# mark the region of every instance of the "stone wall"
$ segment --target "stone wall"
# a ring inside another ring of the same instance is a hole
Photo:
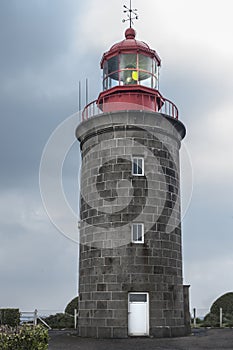
[[[156,337],[185,335],[182,275],[182,258],[180,210],[179,155],[180,142],[186,133],[182,123],[158,113],[135,111],[109,113],[97,116],[79,125],[76,132],[82,152],[82,170],[80,202],[80,216],[81,220],[80,237],[80,285],[79,330],[80,336],[103,338],[120,337],[128,337],[128,292],[148,292],[150,301],[149,310],[150,335]],[[145,231],[144,243],[132,243],[130,226],[134,223],[144,223]],[[144,176],[132,176],[132,156],[144,157]]]

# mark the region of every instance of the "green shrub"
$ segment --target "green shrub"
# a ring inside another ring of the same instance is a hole
[[[24,325],[19,327],[15,328],[4,326],[0,327],[0,349],[3,350],[48,350],[48,331],[44,327],[40,326],[33,327],[28,325]]]
[[[224,314],[223,317],[223,323],[225,327],[233,327],[233,315],[231,314]]]
[[[55,329],[74,328],[74,319],[72,316],[61,313],[56,313],[58,314],[48,316],[47,318],[44,318],[44,320],[51,328]]]
[[[212,305],[210,311],[211,313],[216,315],[219,316],[219,311],[221,307],[224,315],[228,314],[233,315],[233,292],[228,292],[230,293],[227,293],[218,298]]]
[[[78,304],[79,298],[78,296],[76,297],[69,302],[65,309],[65,313],[69,314],[70,315],[74,315],[74,310],[77,309],[78,311]]]
[[[203,326],[215,327],[219,327],[220,325],[220,308],[222,308],[223,322],[223,326],[229,327],[233,327],[233,292],[230,292],[223,295],[217,299],[215,300],[210,309],[210,313],[205,316]]]
[[[51,315],[45,318],[44,317],[44,321],[52,328],[55,329],[74,328],[74,310],[77,309],[78,309],[78,302],[79,298],[78,296],[74,298],[67,304],[67,305],[65,309],[65,313],[58,313],[54,315]]]
[[[20,314],[19,309],[7,308],[9,309],[0,309],[0,325],[7,325],[13,327],[15,327],[19,325],[20,323]]]
[[[212,313],[208,313],[204,318],[203,325],[205,327],[219,327],[219,317],[216,315]]]
[[[201,319],[197,317],[196,320],[196,324],[199,325],[203,323],[203,319],[202,321]],[[194,319],[192,317],[191,322],[194,323]]]

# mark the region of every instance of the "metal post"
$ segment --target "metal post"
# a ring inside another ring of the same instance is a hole
[[[196,326],[196,308],[194,308],[193,311],[193,324],[195,328]]]
[[[78,238],[77,253],[77,295],[79,295],[79,279],[78,275],[79,277],[80,263],[80,228],[81,224],[79,220],[78,234]]]
[[[74,309],[74,329],[77,329],[77,309]]]
[[[86,106],[88,103],[88,80],[86,77]]]
[[[220,308],[220,328],[222,328],[223,324],[223,315],[222,308]]]
[[[79,113],[81,110],[81,81],[79,81]]]
[[[36,309],[35,308],[33,322],[34,326],[38,325],[37,324],[38,314],[38,310]]]

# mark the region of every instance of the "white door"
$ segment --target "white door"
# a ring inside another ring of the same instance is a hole
[[[147,293],[143,293],[139,292],[141,293],[129,293],[128,306],[128,332],[130,336],[145,336],[149,335],[149,294]]]

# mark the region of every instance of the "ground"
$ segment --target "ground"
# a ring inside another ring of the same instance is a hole
[[[154,350],[158,349],[185,350],[196,350],[209,349],[213,350],[218,349],[224,349],[233,350],[233,329],[194,329],[192,335],[187,337],[177,338],[156,339],[148,338],[111,339],[101,340],[93,339],[79,338],[74,332],[60,331],[50,331],[50,335],[49,350],[126,350]]]

